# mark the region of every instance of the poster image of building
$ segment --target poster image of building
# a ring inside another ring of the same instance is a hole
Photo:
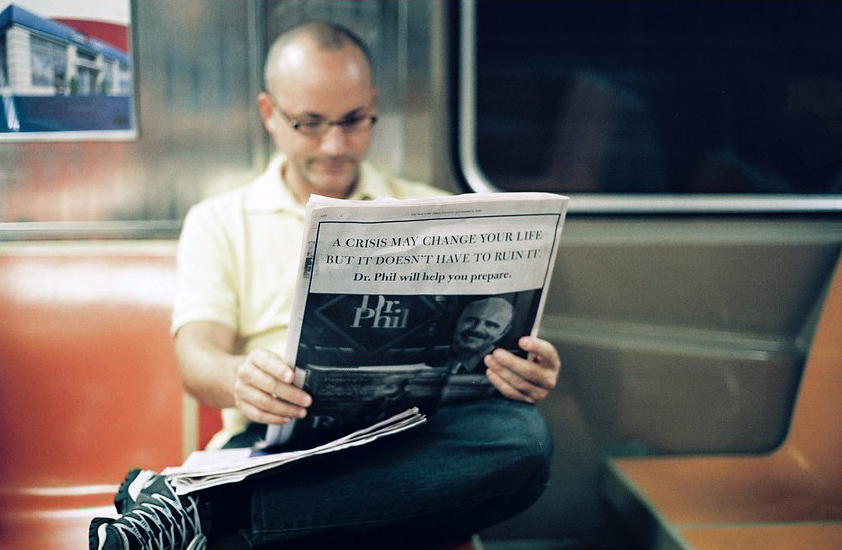
[[[133,96],[133,76],[129,20],[129,0],[115,0],[124,4],[125,21],[95,20],[96,15],[87,12],[44,15],[34,10],[41,8],[48,11],[50,4],[37,0],[21,0],[10,2],[0,0],[0,140],[117,138],[127,140],[136,136],[136,129]],[[64,10],[88,6],[88,2],[53,3],[71,5]],[[116,2],[102,2],[106,5]]]

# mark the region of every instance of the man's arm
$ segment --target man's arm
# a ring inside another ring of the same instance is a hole
[[[256,350],[245,356],[234,354],[237,338],[235,331],[221,324],[213,322],[191,322],[180,328],[175,336],[175,348],[180,376],[187,392],[205,405],[220,408],[236,407],[250,420],[261,423],[287,423],[293,418],[303,418],[311,401],[310,395],[291,384],[294,377],[293,369],[282,361],[278,356],[267,350]]]
[[[544,399],[556,385],[561,363],[556,349],[551,343],[540,338],[525,336],[518,341],[519,347],[528,353],[527,359],[519,357],[501,348],[495,349],[492,353],[485,356],[484,361],[487,368],[486,375],[491,382],[505,397],[534,404]]]

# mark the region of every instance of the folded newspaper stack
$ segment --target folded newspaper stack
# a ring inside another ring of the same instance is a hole
[[[167,468],[161,473],[169,478],[177,494],[182,495],[211,487],[240,481],[250,476],[304,459],[370,443],[379,438],[398,433],[426,423],[426,416],[420,413],[418,408],[412,408],[387,419],[345,436],[312,448],[285,452],[267,453],[248,448],[227,449],[215,451],[197,451],[192,453],[182,466]]]

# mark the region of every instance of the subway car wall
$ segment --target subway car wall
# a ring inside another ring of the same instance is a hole
[[[136,0],[130,4],[138,135],[135,139],[0,140],[0,256],[43,244],[46,250],[95,245],[106,240],[173,244],[187,209],[205,196],[242,184],[261,171],[272,152],[254,105],[264,53],[273,36],[292,20],[322,16],[351,26],[372,44],[380,90],[378,132],[371,159],[387,170],[454,190],[546,189],[571,195],[571,208],[563,234],[540,333],[559,348],[564,364],[557,389],[540,405],[555,435],[556,449],[549,489],[531,509],[481,535],[488,543],[512,540],[603,541],[618,527],[599,499],[604,460],[610,457],[712,453],[766,453],[784,437],[824,288],[842,249],[839,197],[831,178],[821,194],[706,193],[714,201],[696,200],[693,184],[677,170],[668,171],[673,194],[664,193],[663,178],[656,193],[593,177],[566,188],[554,175],[548,138],[558,131],[593,168],[594,152],[582,148],[577,136],[518,106],[549,90],[536,88],[550,75],[542,61],[518,58],[536,50],[518,3],[493,1],[295,0]],[[466,56],[488,61],[489,52],[466,49],[465,42],[499,51],[507,45],[483,32],[507,19],[519,25],[520,54],[510,50],[496,71],[466,63]],[[652,86],[668,77],[646,78],[605,61],[633,46],[638,57],[647,53],[632,35],[591,56],[655,98],[662,92]],[[652,153],[642,142],[636,150],[610,150],[645,175],[658,165],[642,166],[634,155]],[[600,41],[583,29],[564,46],[578,53]],[[838,149],[840,102],[828,102],[834,138],[821,145]],[[497,156],[506,149],[544,157],[540,174],[522,157]],[[515,79],[515,66],[534,86],[516,93],[503,87]],[[670,158],[688,158],[691,153],[666,134]],[[585,127],[593,141],[605,135],[604,117]],[[811,89],[800,96],[839,94],[839,85]],[[598,21],[600,2],[588,2],[587,22]],[[683,111],[676,115],[692,134],[694,117]],[[560,123],[562,108],[554,103],[547,118]],[[588,55],[572,55],[563,67],[566,71]],[[703,118],[706,132],[713,133],[717,122]],[[519,162],[533,171],[514,176]],[[540,27],[549,34],[553,12]]]
[[[268,40],[291,21],[319,17],[343,21],[372,43],[380,92],[378,130],[370,157],[380,166],[416,179],[439,182],[442,186],[454,188],[443,156],[446,149],[442,136],[444,98],[431,92],[435,74],[427,65],[442,62],[431,46],[438,40],[432,12],[441,11],[441,4],[366,1],[310,2],[247,0],[224,0],[208,4],[195,0],[177,3],[152,0],[131,3],[131,45],[134,49],[136,110],[139,133],[137,139],[62,139],[61,135],[27,140],[25,133],[2,132],[0,144],[0,222],[6,239],[95,234],[106,237],[127,236],[176,236],[186,210],[201,198],[246,182],[263,169],[271,150],[257,113],[256,95],[262,88],[262,62]],[[112,222],[104,234],[100,230],[104,222]]]

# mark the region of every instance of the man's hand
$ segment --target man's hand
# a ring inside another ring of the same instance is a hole
[[[201,403],[218,408],[236,407],[250,420],[261,423],[288,423],[291,419],[304,417],[311,400],[309,395],[292,384],[294,370],[287,365],[275,354],[267,350],[255,350],[247,356],[238,355],[234,352],[238,339],[236,332],[223,324],[207,321],[187,323],[177,331],[175,345],[180,375],[187,391]]]
[[[544,399],[555,386],[562,363],[554,346],[548,341],[538,338],[526,336],[519,339],[518,346],[529,354],[527,360],[500,348],[485,356],[484,361],[487,368],[486,375],[493,385],[507,398],[534,404]]]
[[[303,418],[306,414],[306,409],[312,402],[311,396],[293,384],[294,370],[273,353],[266,350],[254,350],[237,366],[233,388],[235,405],[246,417],[255,422],[269,424],[285,424],[296,418]]]

